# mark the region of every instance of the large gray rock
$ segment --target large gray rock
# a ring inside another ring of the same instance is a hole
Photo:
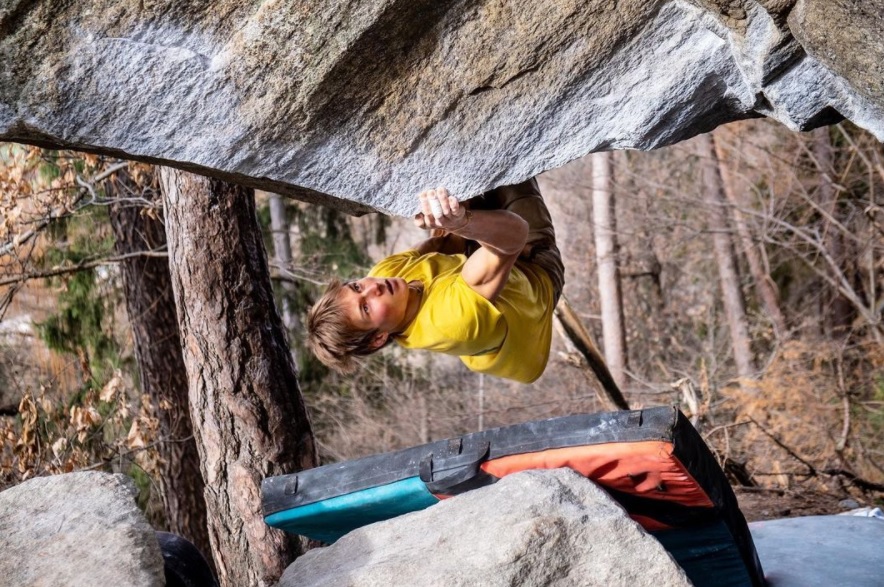
[[[568,468],[551,471],[528,471],[508,476],[492,486],[475,490],[417,512],[355,530],[328,547],[311,551],[294,562],[282,576],[279,587],[388,587],[392,585],[417,585],[447,587],[571,586],[628,587],[651,585],[658,587],[691,585],[685,574],[656,540],[646,533],[599,487]]]
[[[813,516],[754,522],[749,527],[769,585],[773,587],[822,587],[839,586],[862,587],[880,587],[884,582],[884,522],[876,518],[835,515],[829,516]]]
[[[884,104],[884,5],[881,0],[870,2],[851,0],[805,0],[798,3],[788,16],[789,28],[807,52],[825,66],[844,78],[852,88],[879,105]]]
[[[318,199],[354,212],[367,206],[407,216],[415,210],[415,192],[441,183],[463,197],[549,170],[594,150],[656,147],[680,141],[729,121],[768,115],[795,129],[808,129],[845,116],[884,139],[882,0],[590,0],[559,2],[524,0],[308,0],[292,1],[199,0],[173,3],[138,0],[7,0],[0,9],[0,139],[79,149],[168,164],[307,199]]]
[[[155,533],[135,504],[135,489],[128,477],[92,472],[83,472],[49,477],[35,478],[0,493],[0,584],[19,587],[96,587],[145,587],[165,585],[163,558]]]

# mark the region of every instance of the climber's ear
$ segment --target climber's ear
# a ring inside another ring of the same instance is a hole
[[[379,349],[386,345],[390,337],[389,333],[380,331],[375,334],[370,343],[370,348],[374,351]]]

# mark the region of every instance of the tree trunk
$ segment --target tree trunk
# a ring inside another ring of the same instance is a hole
[[[194,439],[188,403],[188,385],[180,341],[168,262],[164,257],[131,256],[121,263],[128,317],[132,327],[142,389],[157,407],[162,442],[158,446],[161,463],[160,484],[168,531],[190,539],[210,561],[211,548],[208,534],[203,480],[200,473],[199,457]],[[127,197],[142,197],[147,192],[133,182],[126,171],[121,171],[105,184],[107,195],[119,199],[110,206],[109,215],[115,238],[115,250],[120,256],[166,249],[166,237],[162,219],[145,213],[143,205],[118,200]]]
[[[599,279],[599,289],[604,353],[607,365],[618,388],[622,390],[626,385],[627,351],[623,317],[621,288],[618,261],[618,246],[616,235],[615,202],[611,186],[611,153],[604,152],[592,154],[593,200],[593,223]]]
[[[819,168],[819,188],[818,197],[820,206],[833,220],[842,221],[837,200],[837,195],[833,180],[834,168],[834,156],[828,126],[813,130],[813,154]],[[848,256],[845,251],[845,240],[838,227],[828,219],[823,219],[823,244],[829,256],[841,270],[847,281],[851,281],[851,268],[847,266]],[[834,335],[846,335],[854,317],[853,306],[843,295],[835,291],[830,299],[831,310],[824,313],[827,318],[825,322]]]
[[[725,210],[727,203],[712,136],[707,133],[698,137],[703,173],[703,190],[708,210],[708,226],[712,234],[726,317],[729,325],[736,366],[739,376],[747,378],[754,376],[754,363],[752,355],[744,300],[741,288],[738,266]]]
[[[741,210],[749,205],[744,197],[733,188],[733,182],[726,163],[726,158],[720,142],[712,133],[712,139],[722,180],[722,186],[727,200],[731,203],[733,212],[732,216],[745,254],[755,287],[767,315],[771,321],[779,338],[789,338],[785,318],[780,308],[777,294],[771,282],[770,277],[765,270],[760,256]]]
[[[170,266],[190,392],[190,404],[205,483],[210,535],[221,585],[233,587],[274,583],[300,551],[298,538],[265,526],[261,509],[260,486],[263,477],[298,471],[315,466],[318,461],[314,439],[279,315],[275,311],[267,262],[251,190],[188,173],[162,167],[161,182],[164,194]]]
[[[284,199],[279,194],[269,193],[269,206],[271,222],[272,240],[274,248],[274,259],[281,268],[289,268],[292,263],[292,254],[289,228]],[[300,331],[301,325],[298,313],[292,309],[290,295],[294,293],[294,284],[284,280],[282,287],[286,295],[282,296],[281,310],[283,322],[289,331]]]

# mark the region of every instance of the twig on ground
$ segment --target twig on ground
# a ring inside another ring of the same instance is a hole
[[[847,470],[843,469],[830,468],[823,470],[823,473],[828,475],[844,477],[848,479],[852,485],[864,490],[873,491],[884,492],[884,484],[877,483],[866,480]]]
[[[884,484],[875,483],[862,478],[848,470],[840,468],[827,468],[819,472],[815,467],[800,456],[774,435],[767,430],[759,423],[750,417],[748,417],[759,429],[792,457],[800,462],[808,468],[808,476],[820,476],[820,473],[834,477],[844,477],[853,485],[861,489],[869,491],[884,491]],[[791,475],[799,475],[799,473],[791,473]]]
[[[815,476],[818,475],[817,469],[810,463],[804,459],[772,433],[750,416],[746,417],[759,428],[759,430],[771,439],[776,444],[785,451],[792,457],[800,462],[807,467],[810,472]]]
[[[733,488],[735,491],[749,493],[775,493],[780,496],[785,495],[787,490],[782,488],[770,488],[754,486],[737,486]]]

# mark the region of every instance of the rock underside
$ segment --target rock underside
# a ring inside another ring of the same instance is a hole
[[[69,148],[167,164],[355,212],[372,208],[407,216],[415,211],[414,193],[429,186],[444,185],[463,198],[552,169],[592,151],[608,149],[650,149],[680,141],[734,120],[767,115],[794,129],[808,129],[847,118],[884,140],[884,0],[569,0],[548,3],[519,0],[302,0],[298,2],[222,0],[170,3],[128,0],[8,0],[0,10],[0,140]]]
[[[528,471],[508,476],[492,486],[471,491],[423,510],[357,529],[326,548],[311,550],[292,564],[283,575],[278,587],[384,587],[404,584],[446,587],[471,586],[575,587],[584,586],[617,587],[648,585],[662,587],[691,585],[684,572],[657,541],[646,533],[598,486],[568,468],[549,471]]]

